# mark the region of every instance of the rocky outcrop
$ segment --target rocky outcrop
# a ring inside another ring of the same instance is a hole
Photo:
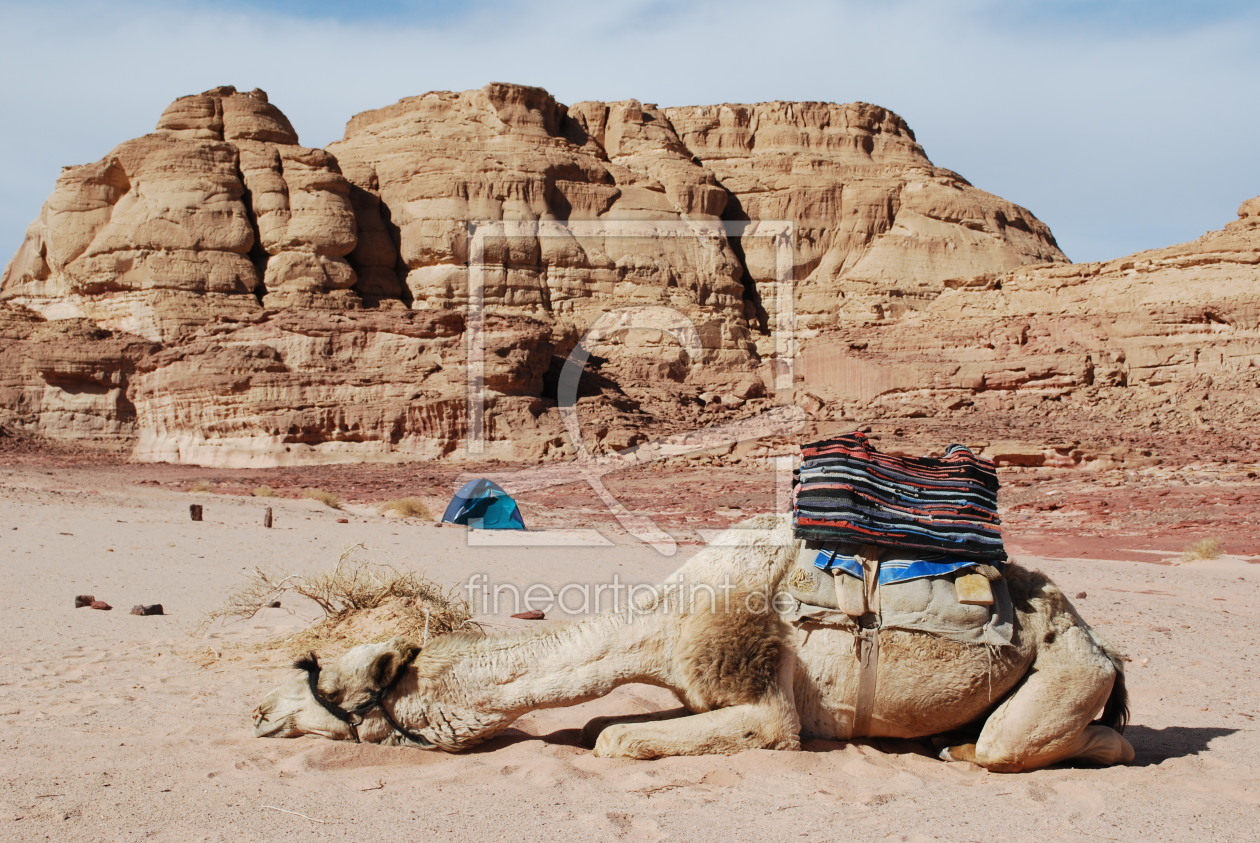
[[[755,363],[744,307],[740,262],[724,237],[652,237],[639,222],[717,221],[726,196],[710,173],[694,162],[660,113],[633,103],[582,103],[567,110],[542,89],[493,84],[475,92],[427,94],[354,117],[344,139],[329,146],[349,179],[362,191],[359,240],[364,246],[349,256],[378,299],[396,299],[416,310],[439,311],[466,307],[475,284],[487,308],[544,319],[562,336],[575,337],[612,310],[668,306],[692,322],[705,339],[701,363],[721,370],[751,368]],[[600,349],[606,357],[627,343],[678,360],[677,343],[621,334]]]
[[[1153,433],[1237,433],[1237,442],[1246,444],[1260,427],[1260,252],[1260,199],[1251,199],[1240,207],[1237,220],[1192,242],[1100,263],[1032,267],[954,281],[912,314],[825,332],[807,342],[797,370],[832,415],[866,418],[926,417],[955,419],[958,425],[977,418],[1000,430],[1003,416],[1019,415],[1027,419],[1079,419],[1077,439],[1106,428]]]
[[[897,316],[933,298],[946,280],[1013,269],[1030,263],[1067,262],[1047,226],[1021,207],[974,188],[959,174],[933,166],[904,120],[886,109],[863,103],[846,104],[774,102],[751,105],[720,105],[665,109],[665,114],[686,146],[733,196],[725,215],[728,220],[790,220],[796,232],[793,279],[797,318],[805,330],[850,323],[866,323]],[[778,277],[772,243],[763,237],[743,239],[749,281],[771,321]]]
[[[358,115],[329,150],[308,149],[263,92],[220,88],[174,101],[151,134],[123,143],[97,163],[67,168],[0,282],[0,423],[46,435],[129,446],[140,459],[235,465],[456,457],[471,436],[484,443],[475,457],[534,460],[574,454],[556,412],[562,363],[583,336],[590,354],[577,398],[585,447],[609,449],[765,409],[784,370],[789,326],[800,343],[798,401],[817,421],[923,417],[970,419],[998,431],[1013,412],[1023,420],[1096,400],[1133,426],[1148,424],[1147,403],[1185,424],[1218,425],[1217,414],[1168,397],[1204,393],[1249,408],[1256,353],[1256,234],[1260,200],[1245,203],[1238,222],[1197,242],[1105,264],[1069,266],[1047,228],[1028,212],[932,165],[903,119],[877,106],[789,102],[661,109],[638,101],[559,103],[542,89],[494,83],[476,91],[430,93]],[[1071,462],[1079,449],[1057,441],[1017,458]],[[796,325],[777,309],[791,279]],[[792,258],[783,264],[783,242],[762,234],[789,230]],[[1000,446],[1015,456],[1029,450],[1015,441]]]
[[[260,90],[242,94],[228,87],[178,99],[161,115],[156,132],[121,144],[99,162],[64,169],[53,193],[5,273],[0,295],[51,318],[86,317],[99,325],[165,341],[183,337],[221,318],[235,319],[262,306],[355,307],[354,272],[343,258],[355,245],[355,217],[348,198],[350,187],[327,152],[299,146],[291,124]]]

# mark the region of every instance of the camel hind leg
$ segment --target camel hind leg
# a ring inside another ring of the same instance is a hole
[[[1039,768],[1070,759],[1108,765],[1130,762],[1136,756],[1130,743],[1113,727],[1093,722],[1094,715],[1107,704],[1110,709],[1117,700],[1113,690],[1123,696],[1122,676],[1117,665],[1084,627],[1073,625],[1047,640],[1027,677],[988,717],[976,743],[946,748],[941,754],[942,759],[971,761],[996,772],[1015,772]]]

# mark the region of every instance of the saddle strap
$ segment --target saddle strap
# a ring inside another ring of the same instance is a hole
[[[879,581],[879,547],[864,544],[856,555],[863,567],[863,587],[865,602],[865,611],[859,619],[859,629],[855,637],[856,657],[859,663],[857,691],[850,737],[863,737],[868,735],[876,695],[879,648],[879,629],[882,624]]]

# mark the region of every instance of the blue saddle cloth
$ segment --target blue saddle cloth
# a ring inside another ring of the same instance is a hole
[[[943,555],[919,559],[894,556],[890,558],[881,559],[879,571],[879,585],[885,585],[928,577],[940,576],[980,564],[983,560]],[[857,545],[840,544],[822,547],[814,561],[816,567],[823,570],[840,570],[859,579],[863,578],[862,564],[856,559]]]

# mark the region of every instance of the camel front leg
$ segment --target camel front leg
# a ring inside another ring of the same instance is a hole
[[[613,715],[596,717],[587,722],[582,731],[581,738],[582,745],[594,749],[598,737],[609,727],[620,724],[636,724],[674,719],[691,715],[691,711],[684,707],[654,712],[625,715]]]
[[[666,720],[615,723],[604,728],[595,742],[595,756],[645,759],[681,755],[732,754],[749,749],[799,750],[800,746],[800,720],[792,694],[795,654],[789,650],[781,660],[776,681],[757,702],[735,705]]]
[[[733,706],[665,721],[630,724],[626,723],[610,725],[599,735],[594,750],[595,756],[646,759],[681,755],[732,754],[749,749],[772,749],[795,750],[800,748],[799,723],[795,710],[787,711],[783,705],[759,704]]]

